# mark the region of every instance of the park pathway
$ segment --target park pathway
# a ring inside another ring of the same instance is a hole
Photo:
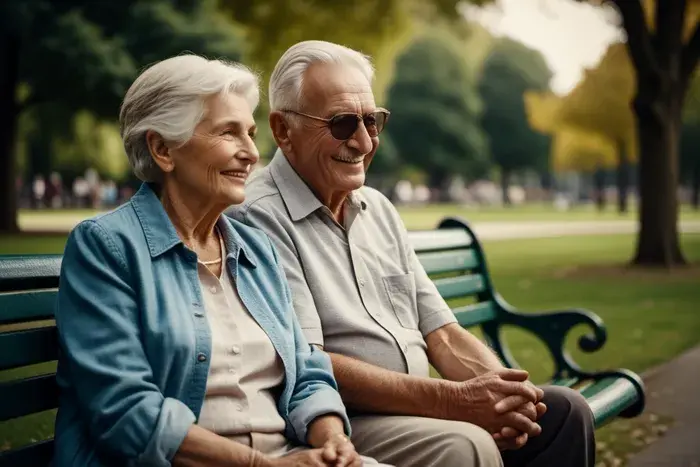
[[[630,220],[613,220],[608,221],[494,221],[474,222],[472,225],[480,239],[492,241],[514,239],[555,237],[571,235],[620,234],[629,234],[636,233],[638,229],[638,222]],[[34,216],[20,221],[21,227],[25,232],[42,232],[67,233],[87,215],[48,212],[39,216]],[[680,222],[680,230],[685,233],[700,233],[700,219]]]
[[[647,403],[646,410],[652,413],[674,417],[673,424],[663,437],[632,457],[629,462],[629,467],[674,466],[672,467],[700,467],[700,346],[697,346],[671,361],[647,372],[644,376],[647,393]]]

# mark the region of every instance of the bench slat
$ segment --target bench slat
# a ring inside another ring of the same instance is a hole
[[[51,465],[54,448],[54,440],[51,439],[9,451],[0,452],[0,467],[14,467],[25,466],[42,467]]]
[[[19,367],[29,365],[51,361],[58,359],[58,338],[55,325],[33,329],[0,333],[0,371]],[[0,404],[4,400],[0,397]]]
[[[0,291],[18,291],[45,288],[53,288],[58,286],[62,256],[60,255],[38,255],[34,256],[22,255],[9,255],[0,257]]]
[[[627,379],[622,377],[607,377],[583,389],[581,393],[586,399],[593,413],[596,427],[599,427],[619,414],[625,409],[631,406],[638,401],[639,395],[634,384]]]
[[[18,380],[14,380],[0,383],[0,421],[3,421],[56,408],[58,405],[58,393],[59,389],[56,382],[55,374],[49,374]]]
[[[409,232],[409,241],[414,249],[418,253],[428,251],[444,250],[469,247],[473,243],[473,239],[465,229],[441,229],[432,231],[413,231]]]
[[[52,319],[54,316],[54,311],[57,294],[56,289],[40,290],[28,292],[10,293],[4,293],[0,294],[0,325],[13,323],[46,319]]]
[[[472,249],[466,250],[451,251],[428,253],[417,255],[421,263],[428,274],[436,274],[459,271],[469,270],[478,267],[479,263],[476,251]]]
[[[495,319],[497,316],[497,309],[492,301],[487,301],[465,306],[454,308],[453,311],[458,322],[463,327],[471,327]]]
[[[485,290],[485,282],[482,275],[476,274],[439,279],[434,281],[435,284],[442,297],[446,300],[458,297],[464,297],[476,294]]]

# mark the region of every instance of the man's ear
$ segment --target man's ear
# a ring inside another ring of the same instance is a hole
[[[171,172],[174,168],[174,162],[170,154],[169,149],[161,135],[149,129],[146,133],[146,140],[151,156],[164,173]]]
[[[272,111],[269,116],[269,122],[273,137],[278,147],[287,153],[291,148],[290,132],[291,130],[282,112],[278,111]]]

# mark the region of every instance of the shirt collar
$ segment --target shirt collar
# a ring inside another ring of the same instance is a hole
[[[281,197],[287,208],[293,221],[301,220],[317,210],[324,207],[308,186],[291,165],[282,151],[278,148],[272,160],[269,165],[272,177],[279,190]],[[358,189],[348,195],[348,201],[351,208],[357,210],[366,210],[367,204]]]
[[[130,201],[142,227],[152,259],[159,256],[182,242],[156,193],[149,183],[143,183],[139,189],[132,197]],[[247,248],[244,241],[229,220],[223,214],[217,222],[225,243],[228,257],[234,255],[238,259],[242,251],[247,261],[254,267],[258,266]]]

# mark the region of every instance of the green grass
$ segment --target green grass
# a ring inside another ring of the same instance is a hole
[[[587,369],[597,369],[623,367],[640,372],[666,361],[700,342],[700,315],[697,311],[697,304],[700,300],[700,270],[696,267],[674,271],[629,270],[623,266],[633,253],[634,237],[620,234],[616,235],[497,241],[484,243],[496,289],[513,305],[524,311],[554,310],[575,307],[592,309],[605,321],[609,340],[601,351],[587,355],[576,348],[576,339],[587,329],[575,329],[567,345],[577,362]],[[535,381],[543,382],[552,371],[544,346],[531,335],[517,330],[507,330],[506,335],[515,357],[523,367],[529,370]],[[631,421],[623,420],[614,422],[598,432],[598,437],[605,449],[603,455],[622,458],[640,447],[633,434],[650,427],[649,417],[654,413]],[[0,424],[0,448],[24,444],[30,439],[38,439],[51,434],[53,413],[37,415]],[[19,236],[15,237],[0,237],[0,254],[17,253],[61,253],[66,236]],[[688,258],[696,263],[700,261],[700,234],[683,235],[683,248]],[[664,425],[671,422],[663,419]]]

